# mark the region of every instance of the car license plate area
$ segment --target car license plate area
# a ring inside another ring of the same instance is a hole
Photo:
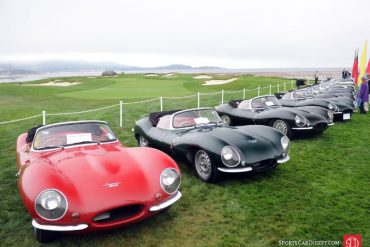
[[[351,118],[351,114],[349,113],[344,113],[343,116],[343,120],[349,120]]]

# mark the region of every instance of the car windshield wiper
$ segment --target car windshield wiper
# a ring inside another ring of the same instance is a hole
[[[199,124],[195,124],[194,127],[197,128],[208,126],[209,126],[209,123],[205,124],[206,123],[201,123]]]
[[[50,146],[45,146],[38,148],[34,148],[37,150],[41,150],[52,149],[59,148],[64,149],[64,146],[60,145],[48,145]]]
[[[81,144],[86,144],[95,143],[99,145],[102,143],[99,141],[79,141],[81,142],[76,142],[65,145],[65,146],[69,146]]]

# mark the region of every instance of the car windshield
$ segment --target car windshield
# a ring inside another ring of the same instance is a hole
[[[293,98],[296,99],[305,99],[306,97],[305,91],[295,91],[293,95]]]
[[[276,107],[281,106],[281,104],[278,99],[274,96],[264,96],[266,97],[261,97],[253,99],[251,104],[252,106],[252,108],[261,108]]]
[[[47,126],[40,129],[37,133],[34,139],[33,144],[33,148],[37,150],[48,149],[69,146],[81,144],[92,143],[110,142],[117,140],[117,139],[113,132],[107,124],[99,122],[80,122],[76,123],[69,123],[57,125]]]
[[[190,110],[178,113],[175,113],[172,124],[174,128],[181,128],[192,127],[198,125],[204,124],[205,125],[211,124],[220,123],[222,122],[218,114],[215,110],[211,109],[200,109],[198,110]]]
[[[250,109],[250,104],[251,104],[250,100],[245,100],[241,101],[238,105],[237,108],[244,109]]]
[[[283,95],[282,99],[287,100],[294,100],[293,96],[292,98],[293,93],[291,92],[284,94],[284,97]]]
[[[313,89],[309,89],[305,91],[307,97],[314,97],[314,93]]]
[[[320,87],[318,86],[313,86],[312,89],[314,93],[316,93],[320,92]]]

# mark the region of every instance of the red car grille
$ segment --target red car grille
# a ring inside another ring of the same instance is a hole
[[[121,220],[125,220],[130,218],[140,213],[144,206],[140,205],[130,205],[126,206],[114,209],[101,213],[93,218],[93,221],[97,223],[106,223]]]

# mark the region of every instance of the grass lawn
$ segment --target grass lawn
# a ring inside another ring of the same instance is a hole
[[[233,246],[278,246],[280,240],[342,240],[344,234],[356,233],[362,235],[364,246],[370,246],[370,197],[369,160],[370,116],[356,113],[351,121],[344,123],[337,123],[319,136],[312,138],[293,140],[291,151],[291,160],[273,171],[263,174],[245,174],[225,177],[218,185],[206,184],[195,178],[191,169],[185,164],[179,164],[183,172],[183,180],[181,188],[184,197],[179,201],[166,213],[142,222],[110,231],[86,235],[63,235],[49,246]],[[272,84],[288,82],[290,86],[290,80],[247,76],[216,76],[221,79],[240,77],[237,81],[228,84],[215,86],[202,86],[202,80],[194,80],[192,75],[177,74],[174,78],[148,77],[141,75],[125,75],[114,78],[63,78],[68,81],[80,81],[84,83],[70,87],[32,87],[15,84],[0,84],[0,122],[40,114],[43,109],[48,113],[79,111],[117,104],[120,99],[127,103],[162,96],[182,96],[195,94],[198,92],[219,94],[201,96],[201,106],[213,106],[221,102],[221,89],[232,91],[262,87]],[[0,237],[2,246],[34,246],[38,244],[34,238],[31,222],[19,195],[16,181],[15,144],[17,136],[31,127],[41,123],[41,116],[33,119],[10,124],[0,125]],[[124,128],[119,128],[119,107],[83,114],[47,117],[47,123],[71,120],[99,119],[108,121],[124,144],[128,146],[136,146],[131,130],[135,121],[148,112],[159,110],[159,99],[147,103],[124,105]],[[164,110],[196,107],[197,96],[181,99],[163,98]],[[233,93],[225,93],[224,100],[243,98],[241,91]],[[247,98],[256,95],[257,91],[247,91]],[[267,94],[270,89],[263,89],[260,94]],[[35,83],[50,81],[44,80]]]

